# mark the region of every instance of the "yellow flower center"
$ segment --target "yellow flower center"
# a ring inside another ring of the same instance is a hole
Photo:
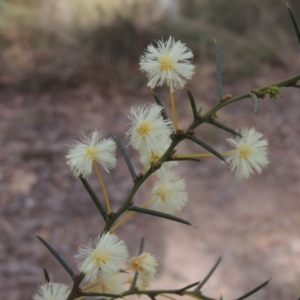
[[[163,55],[159,58],[159,62],[161,71],[168,70],[168,71],[172,71],[174,68],[174,63],[170,56],[166,54]]]
[[[151,132],[153,128],[152,127],[149,123],[150,122],[148,122],[144,120],[142,120],[139,124],[137,128],[138,133],[144,138],[150,133],[148,132]]]
[[[151,161],[153,162],[157,162],[160,157],[161,156],[157,153],[153,153],[155,152],[151,151]]]
[[[96,148],[92,146],[87,146],[86,149],[85,156],[90,158],[94,161],[97,160],[97,157],[99,153],[98,152],[97,148]]]
[[[248,146],[250,145],[244,144],[243,144],[238,147],[237,148],[240,158],[247,160],[252,153],[252,151],[251,147]]]
[[[168,194],[167,196],[168,192],[165,190],[164,186],[159,186],[156,190],[155,192],[158,197],[163,201],[166,201]]]
[[[131,259],[130,264],[131,268],[134,270],[139,272],[143,271],[143,267],[141,266],[143,265],[144,257],[142,256],[137,256],[139,257],[135,257]]]
[[[92,254],[91,257],[94,263],[100,268],[102,264],[108,263],[107,262],[108,258],[109,260],[110,254],[106,251],[104,251],[100,249],[95,249]]]

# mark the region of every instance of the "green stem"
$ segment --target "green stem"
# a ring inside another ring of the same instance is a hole
[[[148,171],[141,178],[136,181],[129,194],[124,203],[117,211],[112,218],[107,221],[105,226],[103,230],[103,232],[109,232],[113,225],[120,216],[121,215],[128,209],[129,205],[139,188],[150,175],[156,171],[154,169],[150,167]],[[157,163],[162,163],[168,160],[171,154],[179,142],[185,138],[186,137],[182,137],[178,139],[174,139],[169,147],[164,154],[159,160]]]
[[[73,281],[73,286],[71,290],[69,296],[68,294],[67,300],[72,300],[78,298],[79,295],[78,294],[79,287],[84,277],[84,275],[85,274],[81,273],[77,275],[73,278],[74,283]]]
[[[171,154],[175,148],[182,140],[186,139],[187,134],[192,130],[196,128],[201,124],[209,121],[212,115],[218,111],[222,108],[234,102],[250,97],[248,92],[221,102],[221,101],[217,104],[202,117],[197,121],[192,122],[184,134],[179,137],[173,137],[171,145],[169,147],[157,163],[163,163],[169,160]],[[124,203],[117,211],[112,218],[107,221],[105,226],[103,232],[108,232],[116,221],[128,208],[133,198],[140,187],[144,182],[155,170],[154,171],[151,167],[140,179],[136,181]],[[275,85],[279,87],[289,86],[296,83],[300,78],[300,74],[297,75],[273,84],[262,87],[256,90],[263,92],[267,90],[271,86]]]
[[[222,102],[218,102],[218,104],[216,105],[201,118],[198,122],[194,122],[188,127],[187,132],[194,129],[200,125],[202,123],[208,122],[212,115],[218,111],[222,108],[234,102],[247,98],[249,98],[249,92],[231,98],[227,100]],[[273,84],[262,87],[257,89],[257,90],[261,92],[265,92],[270,86],[287,87],[288,87],[294,84],[299,80],[300,80],[300,74],[294,76],[278,82]]]
[[[208,122],[212,115],[222,108],[232,103],[249,97],[249,92],[241,95],[231,98],[222,102],[221,101],[216,105],[202,117],[192,123],[184,133],[179,136],[172,136],[172,143],[156,164],[168,161],[175,148],[182,140],[186,139],[190,131],[194,129],[204,122]],[[148,171],[142,176],[136,180],[130,192],[123,205],[119,208],[115,214],[111,214],[112,216],[106,222],[103,232],[108,232],[119,217],[130,207],[130,203],[140,187],[153,172],[155,172],[155,168],[150,167]],[[122,293],[122,297],[130,295],[140,295],[144,294],[150,297],[154,297],[159,294],[176,294],[181,296],[184,295],[198,299],[205,300],[214,300],[213,298],[209,298],[198,292],[181,290],[150,290],[146,291],[133,289]],[[77,293],[81,282],[83,280],[84,274],[79,274],[74,279],[73,287],[70,294],[67,299],[72,300],[84,295],[86,293]],[[300,74],[271,85],[274,86],[287,87],[295,85],[300,78]],[[258,89],[259,92],[265,92],[270,85]]]
[[[144,182],[144,181],[155,171],[150,168],[143,176],[136,181],[129,194],[123,205],[119,208],[112,218],[107,221],[105,226],[103,230],[103,232],[109,232],[115,222],[121,214],[122,214],[127,210],[129,206],[129,202],[132,201],[133,198],[139,188]]]
[[[122,293],[122,297],[123,297],[131,295],[142,295],[155,296],[163,294],[173,294],[183,296],[185,295],[186,296],[192,297],[197,299],[208,300],[216,300],[214,299],[203,295],[203,294],[190,291],[169,290],[140,290],[132,289],[134,290],[129,290]]]

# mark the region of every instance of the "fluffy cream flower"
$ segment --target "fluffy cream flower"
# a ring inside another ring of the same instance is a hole
[[[234,174],[240,178],[248,178],[255,170],[259,173],[261,173],[263,167],[268,166],[269,162],[267,158],[268,152],[268,144],[267,140],[261,139],[263,134],[258,132],[253,128],[247,129],[243,129],[241,133],[242,137],[231,138],[227,139],[230,144],[235,147],[235,150],[231,151],[230,155],[228,159],[231,165],[231,171],[236,173]]]
[[[157,273],[157,270],[158,264],[155,258],[152,254],[144,252],[139,255],[140,256],[133,257],[130,259],[129,264],[129,268],[135,271],[135,272],[139,272],[139,276],[143,277],[144,281],[147,280],[154,279]]]
[[[70,288],[67,285],[59,283],[49,282],[44,284],[43,284],[40,288],[39,292],[33,296],[33,300],[66,300],[70,292]]]
[[[149,281],[145,278],[144,277],[139,275],[136,283],[136,288],[139,290],[147,290],[147,289],[149,286]],[[131,285],[134,279],[134,274],[130,276],[124,283],[127,283]]]
[[[118,273],[120,266],[120,264],[126,261],[128,257],[128,251],[124,241],[121,240],[115,235],[108,232],[101,236],[99,235],[95,241],[95,247],[83,245],[79,248],[78,253],[75,257],[78,263],[78,268],[80,272],[85,273],[85,277],[87,280],[94,281],[100,276],[106,281],[112,276]]]
[[[86,292],[106,293],[109,294],[113,294],[118,295],[122,293],[122,282],[119,275],[118,277],[118,274],[110,277],[105,280],[102,278],[101,278],[94,283],[96,284]]]
[[[154,164],[158,161],[168,148],[170,143],[168,144],[162,145],[162,147],[154,150],[144,149],[144,151],[141,151],[140,154],[141,154],[140,161],[143,165],[145,170],[146,169],[149,169],[151,163],[155,163]],[[178,165],[178,162],[174,161],[169,161],[171,162],[166,162],[162,165],[166,168],[169,169],[173,167],[174,166]]]
[[[159,180],[155,184],[151,191],[151,195],[152,197],[150,203],[150,207],[155,210],[165,213],[172,214],[181,210],[186,203],[188,199],[186,189],[186,185],[184,179],[180,178],[164,168],[163,168],[155,172]]]
[[[84,137],[83,142],[76,142],[72,147],[66,157],[67,159],[67,163],[71,168],[75,176],[77,177],[81,175],[85,177],[91,174],[92,170],[92,165],[95,160],[109,173],[109,169],[115,168],[116,163],[116,144],[111,138],[107,139],[101,139],[101,135],[97,131],[93,131],[90,135]]]
[[[130,137],[130,142],[133,148],[142,152],[148,150],[156,151],[156,149],[159,149],[166,144],[170,144],[170,136],[172,132],[171,126],[171,121],[167,121],[162,118],[161,113],[162,107],[157,104],[154,104],[146,106],[142,106],[135,108],[132,107],[129,117],[131,121],[131,127],[126,133],[126,137]]]
[[[192,51],[179,41],[175,42],[174,38],[170,37],[167,41],[158,41],[155,48],[152,44],[148,46],[146,51],[140,60],[140,68],[142,72],[146,72],[149,80],[147,86],[152,89],[156,86],[160,86],[166,83],[170,87],[172,94],[175,90],[183,88],[186,83],[186,80],[191,79],[194,73],[194,65],[188,60],[194,57]]]

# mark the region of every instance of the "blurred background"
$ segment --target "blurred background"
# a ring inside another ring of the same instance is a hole
[[[72,268],[76,268],[73,256],[80,244],[87,244],[90,238],[95,238],[103,228],[103,222],[79,180],[74,178],[65,162],[68,146],[95,128],[107,137],[116,135],[127,145],[124,135],[128,122],[127,115],[131,106],[153,102],[151,94],[146,87],[147,79],[139,70],[139,58],[147,45],[170,35],[186,44],[195,54],[196,74],[188,84],[199,106],[206,110],[214,105],[217,97],[214,49],[214,37],[218,40],[221,53],[224,86],[223,93],[240,94],[281,80],[299,73],[299,47],[284,0],[250,0],[228,1],[206,0],[53,0],[0,0],[0,137],[1,143],[0,196],[0,294],[2,299],[29,299],[44,281],[42,267],[48,268],[51,280],[71,285],[71,279],[33,234],[41,235],[62,255]],[[175,288],[203,279],[216,260],[222,255],[223,262],[202,291],[212,297],[236,298],[271,277],[269,285],[253,297],[257,299],[298,299],[300,295],[300,202],[299,170],[300,132],[299,89],[282,89],[280,99],[265,99],[261,101],[258,116],[253,117],[252,99],[247,99],[221,110],[219,121],[238,129],[252,126],[264,133],[270,144],[270,164],[261,175],[257,174],[246,180],[237,179],[215,158],[204,159],[200,164],[188,162],[180,164],[175,171],[186,178],[190,201],[178,216],[190,221],[198,229],[166,221],[137,215],[116,232],[128,245],[131,255],[137,255],[140,238],[146,236],[145,250],[155,254],[160,264],[160,276],[153,284],[153,288]],[[110,174],[105,174],[105,182],[115,210],[132,187],[128,170],[119,152],[118,165]],[[229,149],[225,140],[229,135],[205,124],[196,134],[220,151]],[[191,113],[186,92],[180,91],[176,95],[180,127],[185,128],[191,121]],[[153,181],[151,177],[135,199],[136,205],[148,199]],[[163,87],[155,90],[169,111],[168,90]],[[200,151],[193,145],[184,142],[177,151],[181,153]],[[298,0],[289,2],[300,24],[300,6]],[[91,175],[89,181],[101,200],[102,195],[95,176]],[[141,170],[138,154],[128,147],[136,169]]]

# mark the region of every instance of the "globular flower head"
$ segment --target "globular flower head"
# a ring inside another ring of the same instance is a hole
[[[133,148],[142,152],[148,150],[156,151],[156,149],[160,149],[162,145],[169,144],[170,140],[170,135],[172,132],[171,126],[171,121],[162,119],[161,113],[162,107],[157,104],[154,104],[146,106],[142,106],[135,108],[132,107],[129,117],[131,121],[131,127],[126,133],[126,137],[130,137],[130,142]]]
[[[263,167],[268,166],[269,162],[267,158],[268,152],[268,144],[267,140],[261,139],[263,134],[258,132],[253,128],[247,128],[243,129],[241,133],[242,137],[231,138],[227,139],[230,144],[236,148],[231,151],[231,155],[227,158],[231,165],[231,171],[234,172],[237,177],[242,178],[248,178],[255,170],[259,173],[261,173]]]
[[[87,290],[86,291],[89,292],[103,293],[110,294],[120,295],[122,292],[122,282],[119,275],[118,277],[118,274],[110,277],[105,280],[103,279],[105,278],[100,278],[99,280],[95,281],[95,284],[94,284]],[[83,291],[85,291],[84,286],[83,288]]]
[[[146,290],[149,286],[149,281],[144,277],[139,275],[137,279],[136,286],[137,289],[140,290]],[[124,282],[125,283],[127,283],[131,285],[134,279],[134,274],[128,278],[129,279]]]
[[[139,276],[143,276],[141,277],[144,278],[144,281],[152,279],[154,279],[157,273],[157,270],[158,264],[155,258],[152,254],[144,252],[139,255],[140,256],[133,257],[130,259],[129,264],[129,268],[135,271],[135,272],[139,272]]]
[[[95,241],[95,247],[83,245],[79,248],[78,253],[75,257],[78,263],[78,269],[83,273],[85,273],[85,277],[87,280],[94,281],[100,277],[107,281],[112,276],[118,273],[120,266],[120,264],[126,261],[128,257],[128,251],[124,241],[120,240],[115,234],[110,234],[108,231],[101,236],[99,235]]]
[[[181,210],[186,203],[188,199],[186,189],[186,185],[184,179],[180,178],[164,168],[162,168],[156,172],[159,180],[155,183],[151,191],[151,198],[150,205],[152,209],[165,213],[172,214]]]
[[[170,144],[169,142],[168,144],[162,145],[162,147],[154,150],[144,149],[144,151],[141,151],[140,154],[141,154],[140,161],[144,166],[144,169],[149,169],[151,163],[155,163],[154,164],[158,161],[168,148]],[[178,165],[178,162],[174,161],[167,161],[162,165],[168,169],[172,168],[174,166]]]
[[[33,300],[66,300],[70,292],[70,288],[67,285],[59,283],[49,282],[44,284],[40,287],[40,288],[39,292],[33,296]]]
[[[116,144],[111,138],[107,139],[101,139],[101,135],[97,131],[93,131],[90,135],[84,137],[82,142],[76,142],[72,147],[66,157],[67,159],[67,163],[71,168],[75,176],[77,177],[81,175],[85,177],[91,174],[92,170],[92,166],[93,162],[98,162],[109,174],[109,169],[115,168],[116,162]]]
[[[140,60],[140,68],[142,72],[146,72],[149,80],[147,86],[152,89],[156,86],[160,86],[166,83],[170,88],[172,93],[175,90],[183,88],[186,83],[186,80],[191,79],[194,73],[194,66],[189,60],[194,57],[192,51],[179,41],[175,42],[174,38],[170,37],[167,41],[157,41],[157,48],[150,44]]]

